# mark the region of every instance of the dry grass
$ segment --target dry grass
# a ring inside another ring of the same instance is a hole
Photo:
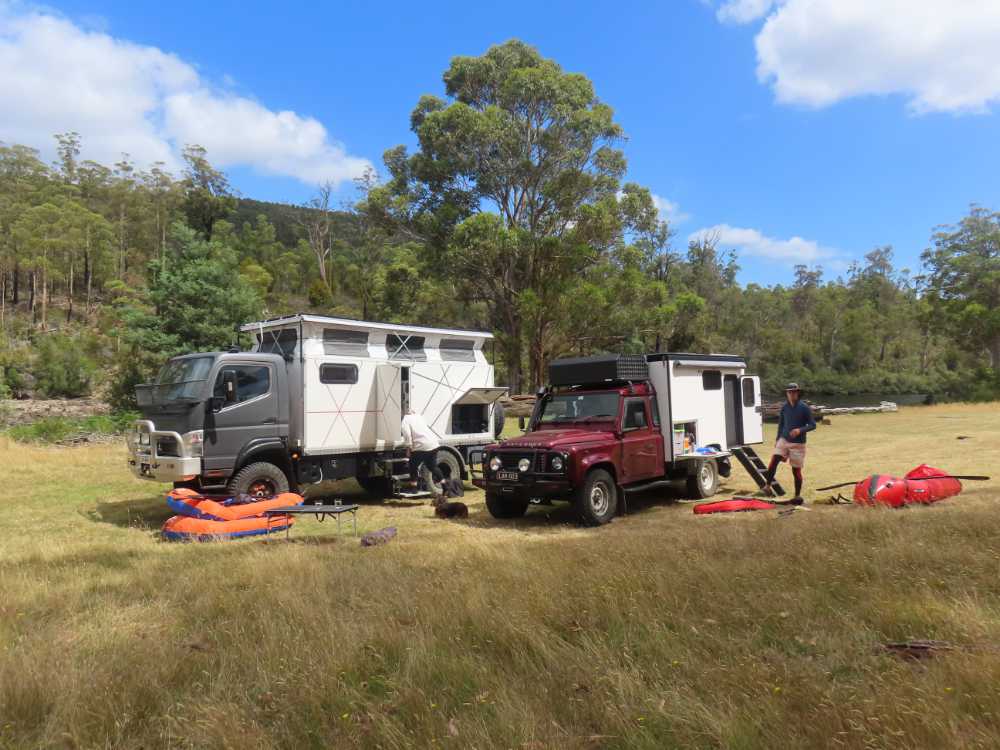
[[[1000,601],[999,481],[978,485],[936,507],[889,511],[821,506],[781,518],[769,513],[703,517],[656,494],[631,505],[630,514],[597,531],[577,528],[562,508],[535,508],[519,523],[493,522],[474,493],[468,522],[436,521],[427,507],[366,504],[359,515],[364,529],[396,524],[400,536],[386,547],[362,550],[351,536],[336,537],[329,523],[301,522],[291,540],[175,545],[158,541],[154,531],[168,514],[158,487],[129,478],[120,446],[57,449],[16,445],[0,439],[0,464],[8,481],[0,518],[0,747],[337,747],[576,748],[997,747],[1000,743]],[[912,408],[895,415],[841,417],[811,436],[806,478],[812,486],[880,471],[904,472],[923,459],[961,473],[997,473],[1000,454],[1000,405]],[[937,638],[964,648],[917,664],[876,652],[879,643],[903,638]],[[726,491],[751,487],[737,469]]]

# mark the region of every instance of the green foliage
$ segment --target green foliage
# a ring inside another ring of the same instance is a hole
[[[333,296],[327,284],[321,279],[317,278],[309,285],[308,294],[308,300],[311,307],[316,308],[327,308],[333,303]]]
[[[167,253],[162,259],[149,262],[147,288],[135,291],[122,288],[118,313],[122,326],[122,356],[112,390],[116,405],[123,406],[133,403],[125,390],[137,380],[147,380],[167,358],[184,352],[217,350],[227,347],[234,339],[237,324],[258,318],[262,310],[262,301],[258,292],[240,273],[236,253],[221,242],[203,240],[192,228],[176,223],[171,230]]]
[[[33,368],[38,394],[51,398],[74,398],[89,395],[91,383],[96,371],[96,364],[83,352],[79,339],[60,334],[51,334],[40,338],[36,344],[37,354]]]
[[[108,415],[101,415],[77,418],[57,417],[46,418],[27,425],[20,425],[10,428],[6,433],[12,438],[20,442],[43,443],[59,443],[79,434],[115,435],[124,433],[132,422],[140,416],[135,412],[121,411]]]

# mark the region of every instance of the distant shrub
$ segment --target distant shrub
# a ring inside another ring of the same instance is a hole
[[[333,296],[328,286],[320,279],[315,279],[309,288],[307,294],[310,305],[315,308],[323,307],[327,307],[333,303]]]
[[[55,334],[42,337],[37,344],[37,356],[33,369],[38,392],[43,396],[72,398],[85,396],[89,394],[92,379],[96,371],[96,366],[74,339],[62,334]]]
[[[134,412],[119,412],[109,415],[101,415],[78,418],[54,417],[42,419],[27,425],[21,425],[10,428],[7,434],[12,438],[21,442],[46,443],[58,443],[78,434],[111,435],[122,434],[139,415]]]

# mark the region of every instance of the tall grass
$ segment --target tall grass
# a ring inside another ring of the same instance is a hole
[[[819,505],[783,518],[769,513],[699,517],[661,493],[630,502],[629,514],[598,530],[578,528],[564,508],[539,507],[517,522],[492,521],[474,493],[468,523],[435,520],[426,506],[365,503],[359,516],[364,529],[396,525],[400,535],[387,546],[363,550],[351,535],[336,536],[329,523],[301,522],[291,538],[200,545],[160,543],[154,532],[167,515],[160,487],[129,479],[119,446],[60,449],[0,442],[0,464],[29,469],[14,473],[0,516],[0,741],[4,747],[153,747],[576,748],[995,747],[1000,745],[1000,547],[997,516],[1000,482],[981,484],[935,507],[894,512]],[[960,473],[994,472],[1000,454],[1000,406],[907,408],[899,414],[845,417],[811,435],[807,477],[812,486],[876,471],[904,471],[923,459]],[[947,639],[961,648],[917,664],[880,651],[883,642],[911,638]],[[749,490],[749,479],[733,473],[726,491]],[[349,499],[357,492],[352,483],[325,490]]]

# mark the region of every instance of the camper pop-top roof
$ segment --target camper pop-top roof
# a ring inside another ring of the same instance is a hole
[[[298,314],[244,324],[241,329],[244,333],[286,327],[292,324],[307,323],[332,326],[345,329],[413,335],[435,335],[482,340],[494,339],[493,333],[455,328],[440,328],[402,324],[364,321],[345,318],[298,313]]]

